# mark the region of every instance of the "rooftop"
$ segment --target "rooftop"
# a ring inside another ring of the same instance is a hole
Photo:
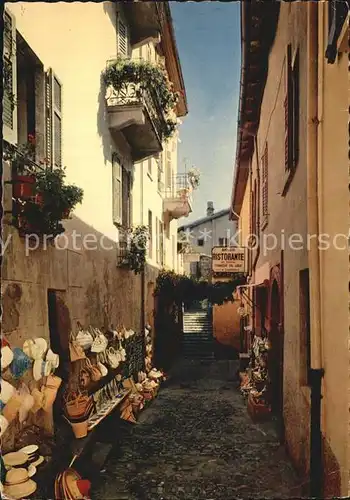
[[[226,216],[228,217],[230,212],[230,209],[224,209],[222,210],[217,212],[212,215],[200,218],[193,222],[179,227],[177,231],[181,231],[192,228],[214,219]]]

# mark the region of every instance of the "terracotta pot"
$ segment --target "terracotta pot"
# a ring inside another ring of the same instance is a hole
[[[43,393],[44,393],[43,403],[42,407],[45,412],[49,412],[52,407],[55,400],[57,396],[57,388],[51,387],[46,386],[44,389]]]
[[[13,194],[14,198],[28,199],[34,196],[35,188],[35,175],[13,175]]]

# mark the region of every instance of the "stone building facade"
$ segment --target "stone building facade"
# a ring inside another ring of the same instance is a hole
[[[348,389],[349,351],[347,343],[347,292],[344,277],[347,271],[348,258],[344,243],[347,227],[345,215],[348,211],[347,172],[347,50],[344,40],[348,31],[345,2],[323,4],[284,3],[262,12],[256,2],[242,6],[242,58],[241,95],[237,155],[233,188],[231,217],[240,216],[240,225],[257,237],[258,241],[249,252],[250,281],[247,291],[253,301],[249,320],[256,334],[268,336],[271,342],[271,372],[275,412],[280,417],[281,435],[295,464],[313,483],[315,479],[314,463],[320,464],[318,475],[322,477],[323,495],[349,495],[349,434]],[[322,452],[317,452],[310,441],[310,429],[313,428],[313,439],[318,439],[314,418],[318,390],[314,382],[321,377],[321,428]],[[329,247],[318,245],[315,236],[328,235]]]

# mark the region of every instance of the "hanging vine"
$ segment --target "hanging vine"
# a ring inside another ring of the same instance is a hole
[[[208,299],[211,304],[216,305],[221,305],[227,302],[234,302],[233,294],[237,287],[245,282],[243,275],[238,276],[230,282],[220,282],[212,283],[202,280],[197,280],[187,276],[177,274],[172,271],[162,270],[158,276],[154,293],[162,304],[181,303],[189,307],[192,303]]]

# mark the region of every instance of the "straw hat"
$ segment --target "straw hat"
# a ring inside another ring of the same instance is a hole
[[[34,481],[29,478],[28,471],[23,468],[12,469],[7,473],[5,483],[4,494],[13,499],[21,499],[26,498],[34,493],[37,489],[37,485]]]
[[[51,363],[48,361],[44,361],[41,359],[37,359],[34,361],[33,370],[33,376],[36,381],[39,381],[43,376],[47,376],[50,375],[52,367]]]
[[[12,361],[14,356],[12,351],[10,347],[7,345],[6,345],[1,348],[1,369],[2,371],[6,369],[11,363]]]
[[[81,499],[88,495],[90,487],[90,482],[86,480],[82,480],[80,476],[75,470],[70,468],[66,470],[63,474],[61,479],[64,492],[66,493],[68,498],[76,500]]]
[[[55,353],[50,349],[49,349],[46,356],[46,361],[50,361],[54,369],[57,369],[59,365],[59,355]]]
[[[18,451],[17,452],[13,452],[6,454],[3,456],[4,464],[6,468],[15,467],[22,466],[20,465],[25,465],[28,461],[28,455],[25,453]]]
[[[34,399],[34,404],[32,408],[31,409],[32,412],[35,413],[40,409],[42,408],[43,404],[44,395],[43,391],[40,390],[36,388],[34,388],[31,393]]]
[[[1,381],[1,390],[0,397],[2,402],[6,404],[14,394],[15,392],[15,388],[9,383],[3,379]]]
[[[43,338],[38,338],[34,339],[28,339],[24,342],[23,346],[23,350],[26,354],[29,357],[34,360],[42,359],[47,350],[47,341]]]

